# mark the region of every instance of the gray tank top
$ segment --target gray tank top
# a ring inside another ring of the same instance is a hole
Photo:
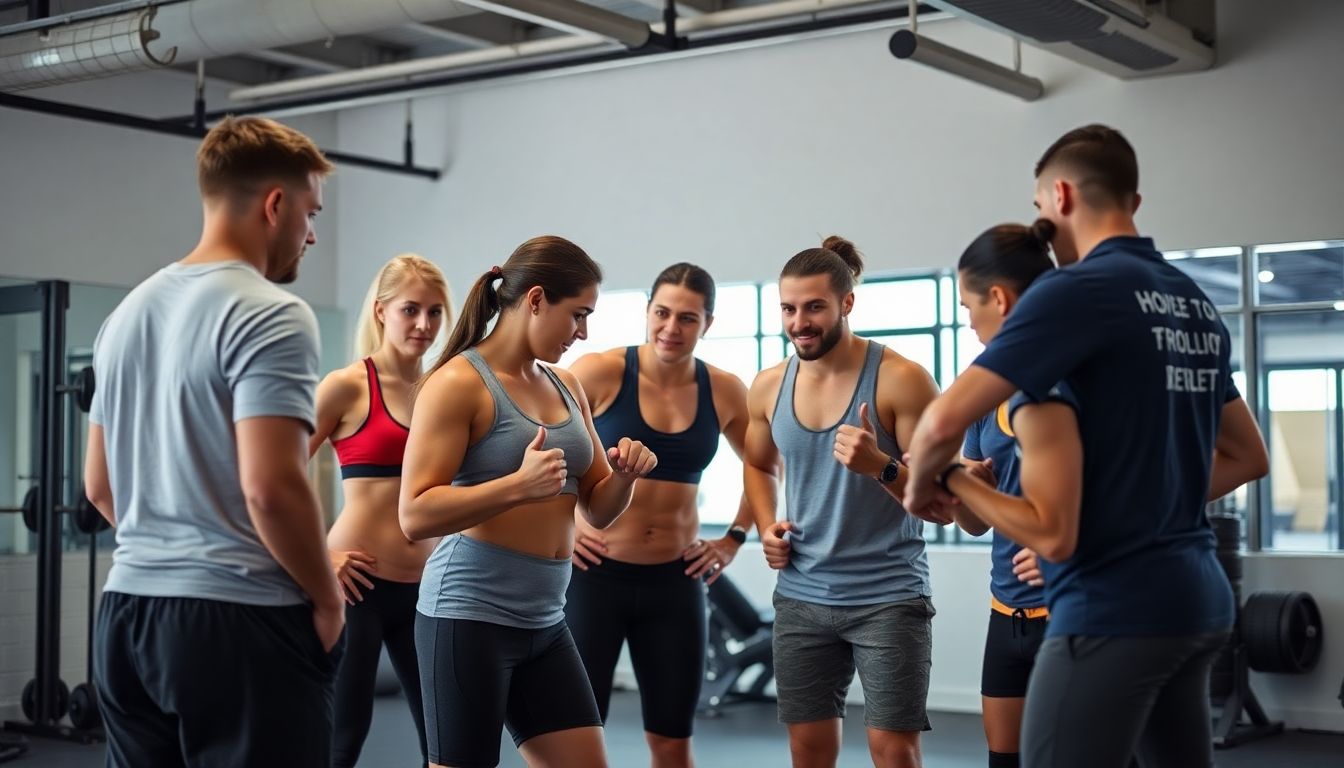
[[[771,424],[772,435],[784,461],[787,517],[799,530],[789,535],[792,549],[788,566],[779,573],[777,592],[790,599],[836,606],[870,605],[911,599],[930,594],[922,521],[910,514],[873,479],[850,471],[833,458],[834,441],[839,424],[859,424],[859,405],[864,402],[875,409],[877,376],[885,346],[870,341],[856,390],[842,419],[826,430],[814,431],[798,423],[794,408],[798,357],[789,358]],[[895,438],[877,422],[877,441],[881,450],[894,457],[902,454]]]
[[[416,611],[428,617],[482,621],[517,628],[542,629],[564,621],[565,596],[571,572],[570,560],[543,558],[477,540],[460,533],[442,538],[425,564]],[[480,374],[494,401],[494,417],[487,435],[468,449],[453,483],[458,486],[476,485],[513,473],[521,466],[523,455],[540,425],[547,428],[545,448],[563,448],[569,474],[561,493],[577,495],[579,479],[594,460],[592,440],[580,408],[565,385],[550,369],[542,367],[567,404],[569,417],[559,424],[545,425],[530,418],[518,408],[475,348],[461,353]]]
[[[490,429],[482,439],[468,448],[452,484],[460,486],[476,485],[511,474],[520,468],[526,448],[536,436],[538,426],[547,427],[544,449],[561,448],[564,452],[568,475],[561,494],[577,495],[579,478],[588,470],[594,457],[592,438],[586,426],[581,409],[563,382],[546,366],[541,367],[561,395],[568,409],[568,419],[557,424],[542,424],[522,412],[511,399],[496,376],[473,347],[461,354],[478,372],[490,393],[494,404],[494,414]]]

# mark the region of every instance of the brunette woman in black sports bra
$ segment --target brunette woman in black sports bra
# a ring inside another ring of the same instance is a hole
[[[747,422],[746,386],[734,376],[694,358],[695,345],[712,324],[715,288],[711,275],[699,267],[681,262],[664,270],[655,281],[647,311],[648,343],[584,356],[573,365],[594,414],[594,424],[605,448],[626,436],[641,441],[659,456],[659,464],[637,487],[628,511],[605,531],[596,531],[578,515],[573,577],[567,595],[566,618],[586,667],[603,720],[607,717],[614,670],[623,644],[628,641],[641,695],[644,725],[654,768],[680,768],[692,765],[690,738],[704,672],[707,637],[704,581],[712,582],[733,559],[751,523],[750,509],[743,502],[729,534],[712,541],[699,540],[698,485],[723,436],[740,456]]]

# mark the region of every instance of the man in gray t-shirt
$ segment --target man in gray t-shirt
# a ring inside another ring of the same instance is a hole
[[[327,766],[331,724],[331,687],[343,624],[343,605],[327,559],[320,510],[306,477],[307,439],[313,428],[318,358],[317,322],[307,304],[273,284],[292,281],[307,246],[316,242],[311,222],[321,207],[321,182],[331,167],[310,139],[271,120],[227,119],[206,135],[197,157],[205,220],[201,241],[187,257],[144,280],[107,318],[94,345],[98,385],[91,411],[85,479],[89,497],[116,529],[116,550],[98,616],[93,671],[114,766],[209,764]]]

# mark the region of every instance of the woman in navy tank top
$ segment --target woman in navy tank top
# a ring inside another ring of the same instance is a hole
[[[1036,554],[994,530],[991,559],[991,607],[982,667],[982,710],[991,768],[1015,768],[1020,764],[1019,745],[1027,685],[1039,647],[1044,639],[1048,615]],[[989,343],[1026,290],[1038,276],[1054,268],[1049,256],[1048,221],[1031,227],[1009,224],[994,227],[981,234],[965,251],[958,262],[958,286],[962,305],[968,310],[971,328],[983,345]],[[973,474],[1007,495],[1021,495],[1016,440],[1009,421],[1007,401],[969,428],[962,449],[963,462]],[[990,528],[963,507],[954,515],[958,525],[972,535],[981,536]]]
[[[690,736],[705,669],[707,638],[705,592],[736,554],[751,523],[751,509],[742,501],[734,524],[722,539],[699,539],[698,493],[701,476],[715,454],[722,435],[740,456],[748,420],[745,386],[739,379],[694,357],[695,347],[713,321],[715,287],[712,277],[699,266],[681,262],[665,269],[654,282],[647,310],[647,343],[584,356],[571,367],[586,393],[599,436],[608,448],[625,436],[638,438],[658,454],[659,465],[638,488],[627,513],[605,531],[598,531],[579,517],[566,614],[604,721],[607,717],[615,666],[627,641],[640,690],[646,739],[656,767],[691,766]]]
[[[434,542],[409,542],[401,531],[396,514],[402,459],[410,418],[413,390],[421,374],[421,359],[451,315],[447,283],[438,267],[420,256],[405,254],[386,263],[372,282],[357,326],[356,362],[328,374],[317,390],[317,426],[310,440],[310,454],[330,439],[341,467],[344,507],[327,536],[330,557],[347,604],[347,645],[335,682],[332,758],[334,767],[355,766],[371,723],[375,682],[381,647],[385,646],[408,699],[424,757],[425,740],[414,639],[415,606],[421,573]]]
[[[524,758],[532,765],[605,766],[601,722],[584,668],[564,619],[565,592],[569,582],[576,509],[586,524],[602,530],[628,507],[637,480],[657,467],[657,456],[638,440],[624,437],[607,449],[599,441],[581,384],[570,372],[551,368],[574,341],[587,337],[587,317],[595,308],[601,269],[577,245],[558,237],[538,237],[521,244],[503,265],[492,268],[475,281],[442,356],[424,380],[417,398],[405,457],[399,513],[402,529],[411,541],[442,537],[427,563],[417,604],[416,632],[430,763],[437,765],[485,766],[498,764],[501,727],[506,726]]]

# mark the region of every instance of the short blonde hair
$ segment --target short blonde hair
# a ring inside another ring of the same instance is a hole
[[[329,175],[335,168],[310,138],[294,129],[267,118],[230,116],[215,125],[204,138],[197,152],[198,184],[203,198],[214,198],[253,191],[260,184],[271,180],[299,184],[306,183],[310,174]]]
[[[448,284],[441,270],[432,262],[418,255],[409,253],[396,256],[383,266],[370,285],[356,326],[355,347],[356,359],[362,359],[371,355],[381,347],[384,334],[383,324],[379,322],[375,309],[378,303],[385,304],[393,299],[408,281],[418,279],[440,292],[444,302],[444,327],[451,327],[453,323],[453,313]]]

